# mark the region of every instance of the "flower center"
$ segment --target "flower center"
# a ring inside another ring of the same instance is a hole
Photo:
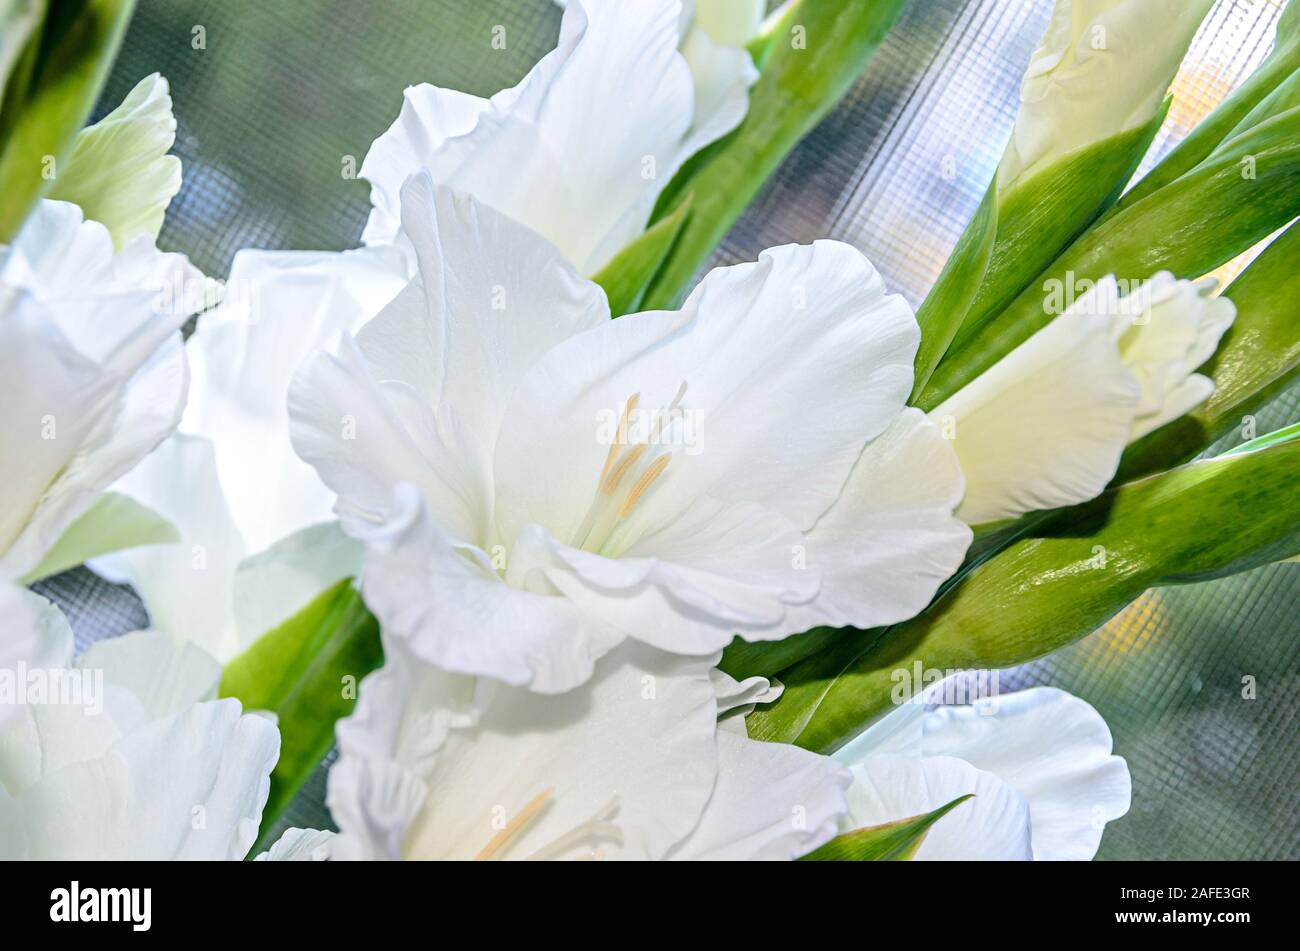
[[[671,403],[665,408],[649,414],[644,426],[638,414],[639,394],[633,394],[625,402],[600,475],[592,503],[572,542],[575,547],[596,553],[602,552],[616,528],[629,517],[665,472],[674,454],[672,446],[684,419],[681,402],[688,386],[683,381]]]
[[[590,818],[527,857],[530,860],[545,860],[559,858],[586,840],[601,839],[622,843],[621,828],[611,821],[618,809],[618,798],[614,797]],[[550,801],[554,789],[547,788],[533,798],[490,839],[486,846],[473,857],[475,861],[497,860],[532,823]],[[581,857],[587,859],[601,859],[603,855],[598,847]]]

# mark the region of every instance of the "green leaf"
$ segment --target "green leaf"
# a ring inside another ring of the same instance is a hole
[[[119,46],[135,0],[50,0],[38,43],[33,36],[21,65],[12,71],[0,113],[0,245],[12,242],[31,208],[52,184],[48,174],[57,174],[77,134],[89,116]],[[21,83],[14,78],[22,71]]]
[[[1187,461],[1245,422],[1247,418],[1300,376],[1300,225],[1293,224],[1264,250],[1223,293],[1237,306],[1237,317],[1212,358],[1201,370],[1215,382],[1216,390],[1208,400],[1188,414],[1152,432],[1129,447],[1121,463],[1117,481],[1125,481]]]
[[[806,861],[889,861],[912,860],[931,828],[937,821],[962,803],[974,797],[968,793],[928,813],[876,826],[861,828],[839,836],[800,859]]]
[[[617,317],[635,311],[646,289],[676,241],[689,214],[692,196],[688,194],[671,214],[661,219],[612,258],[592,279],[604,289],[608,298],[612,316]]]
[[[1279,20],[1273,49],[1263,63],[1207,117],[1198,123],[1196,127],[1120,200],[1120,207],[1126,207],[1143,200],[1176,180],[1200,163],[1214,151],[1227,136],[1260,116],[1255,110],[1281,84],[1291,78],[1300,65],[1300,4],[1288,3]]]
[[[322,593],[295,616],[264,635],[224,668],[219,695],[239,699],[246,710],[267,710],[275,713],[281,736],[281,754],[271,777],[271,791],[263,814],[263,833],[269,829],[334,743],[334,723],[351,712],[355,704],[356,686],[363,677],[383,662],[378,625],[350,581],[344,581]]]
[[[175,139],[176,124],[167,82],[156,72],[138,83],[115,110],[78,134],[72,154],[64,163],[48,197],[78,204],[86,217],[106,225],[118,250],[139,234],[156,241],[169,203],[181,186],[181,160],[167,154]]]
[[[747,116],[735,130],[688,161],[661,195],[655,217],[662,217],[688,193],[694,195],[694,210],[663,265],[650,284],[642,305],[645,310],[670,309],[679,303],[690,280],[781,161],[845,93],[869,61],[903,7],[904,0],[802,0],[789,17],[783,17],[769,39],[764,67],[751,92]]]
[[[959,239],[937,280],[917,312],[917,318],[922,334],[915,361],[913,394],[920,393],[963,325],[987,272],[997,238],[998,219],[997,185],[995,176],[975,214]]]
[[[1198,462],[1111,490],[1089,503],[1068,511],[1068,518],[1049,521],[969,572],[920,616],[895,627],[865,632],[841,631],[831,647],[781,673],[786,690],[777,702],[748,716],[746,726],[752,738],[790,742],[824,753],[836,750],[889,709],[897,671],[974,669],[1010,667],[1039,657],[1090,634],[1150,587],[1209,580],[1277,561],[1300,552],[1300,494],[1295,491],[1295,473],[1300,470],[1300,438],[1262,440],[1253,450]]]
[[[1272,118],[1222,144],[1219,150],[1190,172],[1144,200],[1112,212],[1069,247],[1001,313],[955,343],[915,403],[928,412],[987,369],[1056,316],[1047,305],[1048,289],[1078,287],[1112,273],[1132,285],[1166,269],[1183,278],[1198,278],[1245,251],[1300,214],[1300,111],[1297,107]]]
[[[94,557],[141,546],[180,542],[180,535],[170,521],[132,498],[115,492],[107,492],[102,495],[94,505],[71,524],[34,569],[20,580],[22,584],[27,585],[82,564]]]

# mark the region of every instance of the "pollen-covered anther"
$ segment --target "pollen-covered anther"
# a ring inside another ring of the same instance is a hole
[[[657,457],[641,475],[633,486],[619,510],[618,519],[624,519],[628,517],[641,499],[667,467],[671,459],[671,454],[664,454]]]
[[[591,552],[602,552],[621,523],[629,517],[663,475],[673,455],[673,450],[662,446],[682,416],[681,402],[687,388],[684,381],[667,407],[652,414],[648,425],[637,419],[640,394],[633,394],[625,402],[597,484],[593,500],[586,515],[571,541],[574,546]]]
[[[474,857],[475,861],[492,860],[503,850],[529,825],[550,799],[554,789],[548,788],[537,795],[515,816],[506,823]]]

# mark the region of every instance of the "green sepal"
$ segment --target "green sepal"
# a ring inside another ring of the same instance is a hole
[[[840,835],[800,859],[804,861],[905,861],[913,858],[933,825],[955,808],[974,796],[968,793],[928,813],[876,826],[866,827]]]
[[[1148,124],[1119,134],[1065,156],[1023,181],[1018,182],[998,200],[996,236],[984,275],[978,283],[952,347],[959,359],[963,343],[1017,297],[1055,258],[1114,204],[1140,163],[1165,118],[1172,99],[1167,98]]]

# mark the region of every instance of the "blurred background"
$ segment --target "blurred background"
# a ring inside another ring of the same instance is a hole
[[[356,246],[368,211],[368,185],[346,175],[398,113],[404,86],[425,81],[485,96],[517,82],[555,42],[561,13],[549,0],[141,0],[96,116],[113,108],[140,78],[157,70],[170,79],[179,126],[175,152],[184,161],[184,187],[172,205],[159,244],[188,254],[207,273],[224,278],[236,249],[339,249]],[[1107,828],[1100,859],[1300,858],[1300,651],[1300,565],[1274,565],[1222,581],[1150,592],[1089,639],[1002,677],[1003,688],[1053,684],[1086,698],[1104,715],[1134,776],[1133,809]],[[765,247],[831,236],[867,253],[892,288],[919,305],[987,188],[1014,118],[1020,77],[1047,24],[1052,0],[912,0],[868,69],[838,108],[797,148],[718,249],[711,265],[751,260]],[[1252,70],[1267,52],[1282,0],[1219,0],[1198,35],[1174,85],[1174,104],[1143,168],[1149,167]],[[80,646],[148,624],[135,595],[78,568],[39,586],[66,609]],[[283,825],[328,826],[321,769],[281,821]],[[1300,418],[1300,389],[1291,389],[1256,417],[1260,434]],[[506,27],[506,49],[492,49],[490,37],[497,25]]]

